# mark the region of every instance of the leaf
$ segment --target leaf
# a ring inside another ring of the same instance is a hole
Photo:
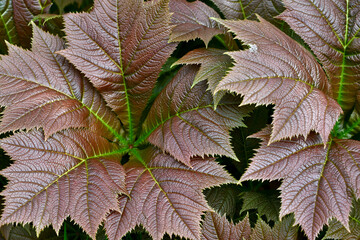
[[[30,48],[31,44],[32,28],[29,24],[34,17],[40,14],[46,13],[50,10],[51,4],[52,4],[50,0],[12,0],[13,4],[14,14],[14,20],[16,29],[18,34],[19,42],[23,48]]]
[[[312,130],[319,132],[325,144],[334,125],[342,111],[340,107],[331,97],[331,90],[326,75],[314,57],[303,47],[265,20],[259,17],[260,22],[250,21],[232,21],[218,20],[233,32],[251,48],[247,50],[227,53],[235,60],[235,65],[229,73],[218,85],[215,92],[226,90],[244,95],[242,104],[275,104],[275,111],[273,117],[273,131],[269,143],[293,136],[306,135]]]
[[[205,82],[200,83],[191,88],[191,85],[198,70],[198,66],[184,66],[167,86],[159,95],[155,101],[144,124],[144,131],[146,134],[143,138],[147,138],[148,141],[158,147],[186,165],[190,166],[190,158],[194,156],[215,155],[224,155],[236,159],[236,156],[231,147],[229,130],[238,126],[244,126],[242,120],[249,111],[248,107],[238,109],[239,99],[229,98],[220,103],[215,112],[213,109],[214,105],[211,93],[206,91],[207,87]]]
[[[173,12],[172,18],[172,22],[175,26],[172,30],[170,37],[170,41],[184,41],[193,40],[199,38],[203,40],[206,46],[208,46],[208,44],[213,37],[218,34],[224,33],[224,29],[221,25],[211,18],[221,18],[216,11],[208,6],[204,3],[199,1],[189,2],[185,0],[171,0],[169,4],[170,12]]]
[[[240,222],[235,225],[231,223],[229,223],[225,216],[220,217],[218,214],[211,212],[206,212],[205,219],[202,225],[202,231],[201,240],[216,240],[220,239],[222,240],[241,239],[249,239],[251,233],[251,229],[248,216],[247,216]]]
[[[357,240],[360,235],[360,202],[358,201],[353,201],[353,208],[350,217],[349,226],[350,232],[339,222],[334,219],[329,222],[329,226],[327,231],[324,237],[324,239],[331,239],[352,240]]]
[[[233,218],[234,215],[237,210],[236,205],[238,197],[238,193],[239,191],[237,189],[238,185],[229,184],[204,190],[204,193],[208,202],[209,206],[213,208],[215,211],[221,215],[225,215],[225,214],[231,218]]]
[[[283,6],[282,1],[278,0],[235,0],[212,0],[225,16],[226,19],[248,19],[255,20],[257,14],[276,25],[280,26],[282,24],[278,20],[273,17],[276,16],[284,10]]]
[[[252,232],[250,240],[290,240],[297,239],[298,227],[294,227],[293,224],[294,224],[294,220],[293,216],[290,215],[285,217],[280,221],[276,222],[273,228],[272,228],[268,225],[260,218],[258,220]]]
[[[12,0],[6,0],[0,2],[0,53],[5,53],[7,48],[6,47],[5,40],[11,43],[16,44],[18,43],[18,38],[15,27],[14,23],[13,14]]]
[[[64,48],[64,42],[59,38],[44,32],[34,25],[34,34],[32,48],[31,52],[9,44],[9,56],[2,56],[0,63],[0,104],[6,106],[0,127],[0,132],[3,132],[25,128],[30,129],[36,127],[43,127],[46,139],[54,133],[67,128],[88,127],[100,134],[111,139],[115,136],[119,136],[121,129],[120,123],[115,114],[111,112],[102,98],[93,87],[89,84],[88,80],[61,56],[54,53]]]
[[[89,13],[71,14],[64,16],[68,44],[69,48],[59,52],[68,59],[87,76],[102,95],[108,104],[119,117],[129,133],[129,139],[133,140],[142,112],[145,108],[162,66],[175,48],[176,44],[168,43],[170,31],[170,15],[168,11],[168,0],[163,0],[143,2],[142,0],[120,0],[116,1],[107,0],[103,1],[95,1],[93,10]]]
[[[64,12],[65,7],[71,4],[72,4],[76,3],[79,8],[80,6],[83,1],[84,0],[54,0],[54,3],[58,6],[59,10],[60,15],[61,14],[65,13]]]
[[[275,222],[279,220],[278,213],[279,215],[280,203],[280,199],[279,201],[278,196],[279,194],[275,191],[262,191],[260,192],[245,192],[241,193],[240,197],[244,200],[243,205],[241,211],[241,213],[248,210],[252,209],[256,209],[258,212],[259,216],[265,215],[266,216],[268,220],[272,220]]]
[[[323,226],[330,218],[335,217],[348,229],[349,225],[348,215],[350,214],[351,200],[351,194],[352,190],[358,198],[360,195],[360,186],[357,180],[359,176],[360,146],[360,142],[353,140],[346,140],[332,139],[327,143],[325,149],[319,135],[312,133],[304,140],[304,137],[294,138],[273,143],[269,145],[270,133],[269,127],[253,136],[263,140],[262,146],[258,150],[245,174],[242,176],[241,181],[258,179],[267,180],[284,179],[280,188],[281,192],[281,206],[280,217],[290,213],[295,213],[295,223],[300,225],[311,240],[315,238]]]
[[[64,239],[62,238],[56,234],[54,230],[50,228],[46,228],[39,236],[37,236],[35,230],[31,225],[27,224],[23,226],[19,225],[15,226],[10,224],[2,226],[1,226],[0,230],[6,240],[57,240]]]
[[[356,93],[359,87],[356,83],[360,76],[360,53],[359,49],[360,45],[359,33],[360,29],[360,16],[359,18],[360,6],[358,1],[353,1],[333,0],[326,3],[318,0],[300,0],[302,1],[284,0],[287,10],[281,14],[279,18],[286,21],[290,26],[309,46],[320,61],[326,72],[329,77],[333,90],[333,96],[341,106],[346,113],[353,108],[356,97]]]
[[[210,158],[201,159],[194,157],[191,161],[192,169],[180,163],[169,155],[163,154],[151,147],[139,153],[137,157],[147,163],[145,167],[135,161],[131,160],[124,167],[126,170],[126,186],[129,193],[130,197],[120,196],[119,201],[120,212],[112,212],[106,219],[105,226],[109,240],[120,239],[128,231],[140,224],[147,230],[154,240],[160,240],[165,233],[179,235],[186,238],[199,239],[200,235],[200,223],[202,211],[210,210],[201,191],[201,190],[208,187],[220,185],[220,184],[234,182],[233,178],[223,170],[223,168]]]
[[[84,130],[70,130],[55,134],[46,141],[41,131],[31,131],[27,133],[18,133],[8,138],[1,140],[0,145],[11,157],[15,162],[9,167],[1,171],[2,175],[8,178],[9,182],[2,194],[5,198],[5,205],[0,223],[2,225],[8,223],[26,223],[33,222],[38,234],[43,229],[51,223],[58,233],[65,218],[70,215],[90,236],[95,237],[97,229],[110,209],[118,209],[117,194],[127,193],[125,186],[125,173],[119,162],[122,151],[118,151],[116,145],[99,136]]]
[[[202,81],[207,80],[208,88],[214,96],[214,102],[216,106],[224,95],[225,95],[225,91],[215,93],[216,87],[226,74],[229,69],[233,64],[231,57],[225,54],[226,51],[221,49],[209,48],[208,49],[200,48],[189,52],[176,62],[175,64],[201,64],[200,68],[194,79],[193,86],[197,84]]]

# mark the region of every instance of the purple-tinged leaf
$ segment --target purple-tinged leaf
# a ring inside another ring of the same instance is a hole
[[[247,216],[241,221],[235,225],[231,223],[227,220],[225,216],[220,217],[217,213],[211,212],[206,212],[205,219],[202,225],[202,232],[201,239],[204,240],[219,240],[217,239],[225,240],[242,239],[246,240],[250,239],[251,229],[248,216]]]
[[[6,106],[0,126],[0,132],[3,132],[25,128],[30,129],[36,127],[43,127],[46,139],[54,133],[66,128],[88,127],[100,134],[111,139],[120,133],[121,126],[119,121],[116,116],[108,107],[100,95],[84,76],[65,60],[65,58],[55,53],[64,48],[64,42],[59,38],[51,35],[34,26],[34,34],[32,46],[32,52],[9,44],[9,56],[2,56],[0,63],[0,104]]]
[[[290,26],[309,46],[321,62],[329,77],[333,90],[333,96],[341,106],[346,113],[353,108],[356,98],[356,94],[359,87],[358,83],[360,76],[360,51],[359,53],[360,43],[359,35],[360,27],[360,5],[358,1],[332,0],[327,1],[323,0],[283,0],[287,10],[282,13],[279,18],[286,21]]]
[[[163,154],[153,148],[151,148],[139,153],[138,158],[142,159],[144,165],[132,160],[124,166],[126,170],[126,186],[130,197],[120,196],[119,201],[119,212],[112,212],[106,219],[105,226],[109,240],[119,239],[136,226],[140,224],[147,230],[154,240],[160,240],[165,233],[178,235],[185,238],[196,239],[200,239],[200,225],[201,215],[203,211],[209,210],[207,203],[201,190],[208,187],[220,185],[220,184],[234,182],[234,179],[219,165],[211,158],[207,158],[203,159],[195,158],[191,160],[192,169],[177,161],[169,155]]]
[[[117,150],[117,145],[86,130],[68,130],[62,133],[56,133],[45,142],[43,132],[37,131],[32,131],[28,133],[18,133],[8,138],[1,140],[1,146],[11,157],[15,162],[9,167],[1,171],[2,175],[8,178],[9,182],[2,194],[5,198],[5,207],[2,214],[1,224],[12,223],[33,223],[38,233],[49,224],[53,225],[54,229],[58,232],[65,218],[69,216],[85,230],[90,236],[94,237],[99,226],[109,211],[119,209],[117,200],[118,194],[127,193],[125,186],[125,172],[119,162],[121,158],[121,151]]]
[[[2,0],[4,1],[0,1],[0,53],[5,53],[7,48],[5,44],[5,40],[9,42],[14,44],[18,44],[18,38],[14,22],[13,15],[13,11],[12,0]]]
[[[329,226],[325,236],[324,235],[324,239],[329,239],[350,240],[358,240],[360,235],[360,202],[358,201],[353,201],[353,208],[350,216],[349,227],[350,231],[347,230],[341,223],[334,219],[333,219],[329,222]]]
[[[106,0],[96,0],[93,9],[90,13],[70,14],[64,16],[67,37],[69,48],[60,52],[88,77],[104,98],[109,106],[116,112],[129,133],[129,139],[133,140],[135,136],[135,131],[138,126],[141,115],[150,97],[158,75],[162,66],[175,48],[176,43],[168,43],[170,31],[170,14],[168,10],[168,0],[162,0],[143,2],[143,0],[120,0],[116,1]]]
[[[247,19],[252,20],[256,19],[256,14],[273,23],[280,25],[279,21],[273,17],[281,13],[284,9],[283,5],[281,0],[211,0],[216,4],[227,19],[235,19],[233,20],[241,19],[243,20]]]
[[[273,130],[269,143],[293,136],[307,135],[312,129],[321,134],[322,141],[326,143],[331,130],[342,112],[341,108],[332,97],[331,88],[325,73],[312,55],[303,47],[265,20],[260,17],[260,22],[246,20],[240,21],[232,21],[218,20],[233,32],[246,44],[250,46],[248,50],[227,53],[235,60],[235,65],[229,73],[218,85],[215,92],[226,90],[244,95],[243,104],[275,104],[275,111],[273,117]]]
[[[51,4],[52,4],[50,0],[12,0],[13,4],[14,14],[14,20],[16,28],[18,34],[19,42],[23,48],[30,48],[31,44],[32,28],[29,24],[33,19],[37,15],[46,13],[50,10]]]
[[[258,179],[267,180],[284,179],[280,188],[281,192],[281,206],[280,217],[290,213],[295,213],[295,223],[300,225],[311,240],[315,239],[323,225],[327,223],[330,218],[335,217],[347,228],[349,228],[349,216],[351,204],[351,192],[355,193],[358,198],[360,195],[360,184],[357,179],[359,178],[360,150],[360,142],[353,140],[345,140],[333,139],[324,147],[323,143],[319,135],[312,133],[305,139],[304,137],[294,138],[273,143],[269,145],[270,133],[269,127],[253,136],[263,139],[263,143],[246,172],[242,177],[241,181]]]
[[[200,68],[194,79],[193,86],[200,82],[206,80],[209,86],[208,88],[212,93],[214,97],[214,101],[215,105],[217,105],[226,92],[224,91],[215,93],[216,87],[226,74],[229,69],[233,64],[231,57],[225,54],[225,50],[210,48],[207,49],[201,48],[189,52],[176,62],[175,64],[201,64]]]
[[[284,217],[281,221],[276,222],[273,228],[272,228],[267,224],[260,218],[258,220],[252,232],[250,240],[292,240],[297,239],[298,228],[293,226],[294,224],[294,219],[292,215]]]
[[[171,0],[169,4],[170,12],[174,12],[171,18],[172,22],[175,26],[172,30],[170,37],[170,41],[185,41],[192,40],[198,38],[202,39],[207,46],[210,41],[215,35],[220,34],[225,32],[224,28],[218,23],[214,20],[210,19],[211,17],[216,18],[221,18],[216,11],[201,1],[189,2],[185,0]]]
[[[191,88],[191,85],[198,70],[198,66],[191,65],[182,67],[173,79],[159,95],[155,101],[144,124],[144,131],[149,142],[153,144],[190,167],[190,158],[194,156],[215,155],[215,154],[224,155],[236,159],[236,156],[231,147],[229,131],[235,127],[244,126],[242,120],[250,109],[250,107],[238,108],[239,102],[238,98],[226,97],[220,102],[215,111],[211,92],[206,91],[207,87],[206,82],[201,82]]]

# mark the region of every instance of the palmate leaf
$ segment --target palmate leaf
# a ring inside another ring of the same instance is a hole
[[[202,82],[191,88],[191,85],[199,68],[193,65],[191,66],[184,66],[167,86],[159,95],[155,101],[144,124],[144,130],[147,134],[145,136],[148,141],[171,155],[190,167],[190,158],[194,156],[214,155],[215,154],[224,155],[236,159],[236,155],[231,148],[229,130],[235,127],[244,126],[242,120],[250,109],[249,107],[238,108],[239,103],[239,99],[230,97],[224,97],[223,101],[219,103],[215,112],[213,109],[214,105],[212,96],[210,92],[206,91],[207,87],[206,83]]]
[[[360,62],[360,41],[359,37],[360,27],[360,6],[359,1],[339,0],[332,0],[328,1],[318,0],[300,0],[302,1],[285,0],[284,3],[287,9],[281,14],[279,18],[286,21],[297,34],[305,41],[321,62],[329,77],[333,90],[333,96],[341,106],[346,113],[353,108],[356,98],[356,94],[359,87],[357,83],[360,76],[360,70],[359,66]]]
[[[240,19],[244,20],[247,19],[252,19],[252,20],[256,19],[256,14],[258,14],[267,20],[271,22],[279,25],[280,24],[278,20],[274,18],[276,16],[281,13],[284,9],[282,1],[278,0],[211,0],[216,4],[227,19],[235,19],[233,20]]]
[[[119,204],[120,212],[114,212],[109,215],[106,220],[105,225],[109,239],[119,239],[128,231],[140,223],[150,234],[154,240],[160,240],[165,233],[179,235],[186,238],[195,239],[199,239],[200,235],[200,222],[202,211],[210,210],[201,191],[205,187],[215,186],[224,183],[234,182],[234,180],[223,168],[210,158],[193,158],[191,161],[192,169],[180,163],[170,156],[162,153],[152,147],[135,154],[139,160],[140,157],[146,163],[146,167],[131,159],[124,167],[126,170],[126,186],[129,193],[129,197],[123,196],[119,197]]]
[[[0,53],[5,53],[6,49],[5,40],[11,43],[16,44],[18,43],[18,38],[14,23],[13,14],[12,0],[6,0],[0,2]]]
[[[64,42],[59,38],[46,33],[34,26],[34,34],[32,48],[31,52],[12,45],[8,45],[9,51],[9,56],[2,56],[0,63],[0,104],[6,107],[0,126],[0,132],[4,132],[24,128],[30,129],[36,127],[43,127],[46,138],[58,131],[71,127],[89,127],[97,133],[111,139],[119,135],[121,129],[120,122],[114,113],[107,107],[105,102],[96,90],[88,81],[88,80],[61,56],[54,53],[64,48]]]
[[[203,40],[206,46],[207,46],[209,42],[215,35],[220,34],[225,32],[225,29],[221,25],[211,18],[221,18],[216,11],[208,6],[204,3],[199,1],[192,2],[188,2],[185,0],[171,0],[169,5],[170,9],[170,12],[173,12],[172,18],[172,22],[175,26],[172,30],[170,37],[170,41],[185,41],[192,40],[196,38],[199,38]]]
[[[207,212],[204,221],[202,225],[202,231],[201,240],[216,240],[220,239],[223,240],[242,239],[247,240],[250,238],[251,230],[248,215],[241,221],[235,225],[231,223],[229,223],[225,216],[220,217],[218,214],[211,212]]]
[[[27,133],[18,133],[8,138],[1,140],[1,146],[12,158],[15,162],[9,167],[1,171],[1,174],[8,178],[10,182],[2,193],[5,198],[5,207],[2,214],[1,224],[17,222],[22,223],[33,222],[38,233],[45,227],[52,223],[54,229],[58,232],[65,218],[69,216],[77,222],[90,236],[95,237],[97,229],[110,209],[118,209],[117,194],[127,193],[125,186],[125,173],[118,160],[121,155],[121,151],[117,151],[116,145],[103,138],[85,130],[69,130],[64,132],[55,134],[46,141],[41,131],[31,131]]]
[[[135,131],[148,100],[162,66],[175,48],[176,43],[168,43],[170,31],[170,15],[168,9],[168,1],[164,0],[143,2],[142,0],[131,0],[127,1],[115,0],[107,0],[103,1],[95,1],[93,10],[89,13],[72,14],[64,15],[66,38],[70,47],[60,52],[64,56],[86,75],[101,94],[126,127],[130,139],[134,141]]]
[[[331,88],[325,73],[315,59],[307,50],[264,19],[259,16],[260,22],[246,20],[240,21],[234,21],[218,20],[233,32],[251,48],[245,51],[237,51],[228,53],[235,61],[235,65],[229,73],[218,85],[215,92],[226,90],[245,95],[242,104],[257,103],[255,104],[275,104],[275,111],[273,117],[273,131],[269,143],[285,138],[300,135],[307,135],[312,129],[319,133],[323,141],[327,142],[329,134],[342,111],[340,107],[332,97]]]
[[[353,140],[346,140],[332,139],[327,143],[325,148],[319,135],[312,133],[304,140],[304,137],[294,138],[273,143],[269,145],[270,134],[271,130],[269,127],[253,136],[263,140],[262,144],[245,174],[242,176],[241,181],[258,179],[267,180],[284,179],[280,188],[281,192],[281,206],[280,217],[290,213],[295,213],[295,223],[298,223],[304,230],[308,237],[312,240],[316,237],[323,225],[327,223],[330,218],[335,217],[349,230],[349,218],[352,197],[350,192],[354,192],[358,198],[360,195],[360,188],[358,180],[359,175],[360,149],[360,142]]]
[[[202,81],[207,80],[208,85],[208,89],[213,93],[214,100],[216,106],[225,93],[224,91],[215,93],[216,87],[226,74],[229,69],[233,64],[231,57],[225,54],[225,50],[210,48],[206,49],[200,48],[189,52],[176,62],[173,64],[202,64],[198,72],[195,77],[193,84],[194,85]]]
[[[25,48],[30,48],[31,44],[32,28],[29,24],[33,19],[36,16],[40,14],[48,13],[52,4],[50,0],[12,0],[13,4],[14,12],[14,19],[15,25],[18,35],[20,45]]]

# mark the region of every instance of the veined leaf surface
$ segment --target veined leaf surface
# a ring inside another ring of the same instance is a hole
[[[243,104],[255,103],[260,104],[275,104],[275,111],[273,117],[273,128],[270,143],[282,139],[303,134],[305,137],[312,129],[321,134],[322,141],[327,142],[329,134],[342,111],[340,107],[332,97],[331,88],[325,73],[312,55],[302,46],[265,20],[259,17],[260,22],[246,20],[240,21],[234,21],[218,20],[236,34],[238,38],[251,47],[245,51],[237,51],[228,53],[235,61],[235,65],[216,88],[215,93],[222,90],[226,90],[244,95]]]
[[[117,1],[106,0],[102,1],[95,1],[93,10],[89,13],[69,14],[64,17],[66,38],[70,47],[60,52],[88,77],[126,127],[130,139],[134,141],[136,129],[143,111],[151,94],[162,66],[175,48],[176,43],[168,43],[170,31],[170,16],[168,8],[168,0],[149,1],[137,0]]]
[[[5,0],[0,2],[0,53],[5,53],[6,49],[5,40],[11,43],[16,44],[18,43],[18,38],[14,23],[13,14],[12,0]]]
[[[351,193],[353,191],[358,198],[360,195],[359,177],[360,149],[360,142],[353,140],[346,140],[332,139],[327,144],[325,148],[319,135],[312,133],[305,139],[304,137],[294,138],[273,143],[269,145],[270,133],[269,127],[253,136],[263,140],[262,145],[253,159],[245,174],[242,176],[241,181],[253,179],[271,180],[280,179],[284,179],[280,188],[281,192],[281,204],[280,217],[293,212],[295,215],[295,223],[300,225],[311,240],[315,239],[322,227],[333,217],[337,219],[347,228],[349,228],[349,218],[352,198]]]

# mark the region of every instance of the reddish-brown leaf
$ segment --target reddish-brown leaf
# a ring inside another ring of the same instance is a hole
[[[281,14],[279,18],[286,21],[295,32],[305,41],[321,62],[329,77],[333,90],[333,96],[346,112],[353,108],[356,98],[356,94],[359,87],[358,83],[360,76],[360,51],[359,53],[360,43],[359,35],[360,27],[360,5],[358,1],[331,0],[327,1],[321,0],[285,0],[284,3],[287,9]]]
[[[200,239],[200,225],[201,215],[203,211],[209,210],[207,203],[201,190],[208,187],[219,185],[225,183],[234,182],[234,179],[219,165],[211,158],[199,159],[201,158],[195,158],[191,160],[192,169],[177,161],[169,155],[162,154],[157,150],[151,148],[139,153],[138,158],[142,159],[145,165],[140,164],[132,160],[124,166],[126,170],[126,186],[130,197],[120,196],[119,201],[119,212],[112,212],[106,219],[105,226],[109,240],[121,239],[122,236],[137,225],[141,224],[150,234],[154,240],[160,240],[165,233],[179,235],[186,238],[195,239]]]
[[[248,216],[247,216],[240,222],[235,225],[231,223],[227,220],[225,216],[220,217],[217,213],[211,212],[207,212],[204,221],[202,225],[202,229],[201,240],[219,240],[217,239],[225,240],[230,240],[237,239],[246,240],[250,239],[251,229]]]
[[[90,13],[70,14],[64,16],[67,37],[69,48],[60,52],[88,77],[107,102],[110,107],[116,112],[127,129],[131,140],[135,139],[135,132],[141,116],[151,94],[162,66],[175,47],[175,43],[168,43],[170,31],[170,15],[168,9],[168,0],[147,1],[139,0],[120,0],[116,1],[106,0],[97,0],[94,4],[94,8]]]
[[[235,60],[235,65],[229,73],[218,85],[216,91],[226,90],[244,95],[243,104],[255,103],[260,104],[275,104],[275,111],[273,117],[273,131],[271,136],[270,143],[282,139],[299,135],[307,135],[312,129],[321,134],[323,142],[327,142],[329,134],[342,111],[340,107],[332,97],[331,88],[325,73],[315,59],[307,50],[267,21],[260,17],[260,22],[246,20],[240,21],[232,21],[218,20],[233,32],[246,44],[250,46],[248,50],[227,53]]]
[[[172,18],[172,22],[175,26],[172,30],[170,37],[170,41],[185,41],[192,40],[196,38],[199,38],[203,40],[206,46],[207,46],[209,42],[215,35],[220,34],[225,32],[223,27],[218,23],[210,17],[216,18],[220,18],[216,11],[201,1],[189,2],[185,0],[171,0],[169,5],[170,9],[170,12],[173,12]]]
[[[34,34],[32,46],[32,52],[12,45],[8,45],[9,51],[9,56],[2,56],[0,63],[0,104],[7,106],[4,113],[0,126],[1,132],[26,128],[43,127],[46,139],[54,133],[63,129],[81,127],[88,127],[100,134],[111,139],[120,133],[120,122],[115,115],[106,105],[106,104],[94,87],[89,83],[87,79],[61,56],[55,53],[55,52],[64,48],[64,42],[59,38],[51,35],[34,26]]]
[[[16,28],[18,34],[19,42],[21,46],[26,48],[30,48],[31,44],[32,28],[29,24],[32,19],[37,15],[46,13],[50,10],[51,4],[51,0],[12,0],[14,12],[14,20]]]
[[[118,194],[127,193],[125,186],[125,173],[119,162],[121,158],[121,151],[117,151],[117,146],[103,138],[95,135],[91,132],[83,130],[68,130],[64,132],[55,134],[45,141],[43,133],[39,131],[32,131],[28,133],[19,133],[0,141],[1,146],[11,157],[15,162],[9,167],[1,171],[2,175],[8,178],[9,182],[2,194],[5,198],[5,204],[0,224],[13,223],[33,223],[38,233],[49,224],[53,225],[54,229],[58,232],[64,220],[69,216],[85,230],[90,236],[94,237],[99,226],[109,211],[119,209],[117,198]]]
[[[216,87],[226,74],[231,66],[233,66],[232,58],[224,53],[227,51],[221,49],[209,48],[208,49],[200,48],[201,49],[196,49],[188,53],[178,60],[175,64],[202,64],[198,72],[195,77],[193,84],[194,85],[202,81],[207,80],[208,85],[209,85],[208,89],[212,92],[214,99],[215,105],[219,104],[218,103],[224,95],[225,91],[215,93]]]
[[[157,146],[177,159],[190,167],[190,157],[197,156],[212,155],[216,154],[228,156],[236,159],[236,155],[231,148],[229,130],[235,127],[244,126],[242,120],[250,109],[246,107],[238,109],[239,99],[229,97],[220,102],[215,111],[211,92],[206,91],[207,87],[206,82],[202,82],[191,88],[191,85],[198,70],[198,66],[193,65],[182,67],[174,78],[159,95],[155,101],[144,124],[144,130],[147,134],[149,142]]]
[[[358,179],[360,170],[359,166],[360,162],[360,142],[353,140],[345,140],[333,139],[324,147],[323,143],[319,135],[312,133],[306,138],[302,137],[279,141],[269,145],[270,133],[269,127],[253,136],[263,139],[263,143],[246,172],[242,177],[240,181],[258,179],[267,180],[284,179],[281,188],[281,206],[280,217],[290,213],[295,213],[295,223],[299,223],[311,240],[315,239],[321,228],[333,217],[337,218],[344,226],[349,227],[349,221],[348,217],[350,213],[351,201],[351,192],[355,193],[358,198],[360,195],[360,187]]]

